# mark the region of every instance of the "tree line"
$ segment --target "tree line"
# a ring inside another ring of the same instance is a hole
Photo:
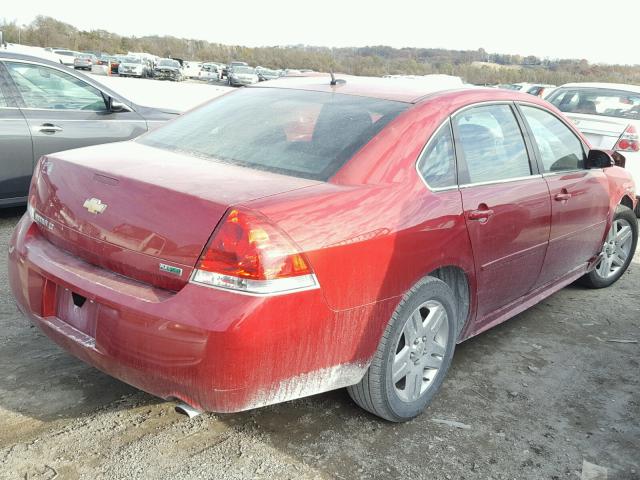
[[[558,85],[569,82],[595,81],[640,84],[640,66],[591,64],[583,59],[568,59],[552,60],[529,56],[489,53],[481,48],[477,50],[452,50],[436,48],[394,48],[387,46],[379,46],[332,48],[300,45],[253,47],[215,43],[202,40],[178,38],[171,36],[123,36],[103,30],[84,31],[50,17],[38,16],[28,25],[20,26],[14,21],[0,19],[0,26],[6,42],[35,46],[66,48],[79,51],[96,51],[114,54],[133,52],[147,52],[159,56],[225,63],[235,60],[277,69],[290,68],[304,68],[319,71],[334,71],[348,74],[375,76],[401,74],[419,75],[441,73],[458,76],[472,84],[489,84],[523,82],[549,83]]]

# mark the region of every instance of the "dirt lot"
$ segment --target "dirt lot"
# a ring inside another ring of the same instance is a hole
[[[419,418],[402,426],[382,422],[356,408],[343,390],[235,415],[205,414],[190,420],[173,412],[174,405],[142,393],[87,366],[66,354],[24,320],[13,304],[6,280],[6,255],[9,236],[22,211],[0,211],[0,479],[250,478],[291,479],[311,478],[548,479],[640,479],[640,343],[617,343],[609,340],[640,340],[640,254],[620,282],[609,290],[591,291],[571,286],[510,321],[459,346],[447,381],[433,405]],[[456,427],[433,420],[453,420],[463,424]]]

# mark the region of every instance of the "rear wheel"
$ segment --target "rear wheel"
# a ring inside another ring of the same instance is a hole
[[[445,283],[433,277],[426,277],[412,288],[398,306],[386,328],[370,367],[361,381],[348,389],[351,398],[362,408],[378,416],[393,422],[401,422],[409,420],[420,414],[431,401],[441,385],[452,360],[455,347],[456,323],[453,291]]]
[[[638,226],[636,217],[633,211],[627,207],[619,205],[617,209],[611,226],[604,243],[600,254],[601,258],[593,270],[581,278],[580,283],[591,288],[602,288],[610,286],[620,278],[629,266],[636,249],[638,237]]]

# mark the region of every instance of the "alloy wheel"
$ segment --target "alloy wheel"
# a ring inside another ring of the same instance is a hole
[[[624,267],[629,256],[633,241],[633,231],[629,222],[623,218],[619,218],[613,222],[603,246],[601,254],[601,259],[595,269],[596,273],[603,279],[608,279],[617,274],[620,269]]]
[[[431,300],[420,305],[407,319],[397,343],[391,371],[393,385],[396,393],[400,399],[406,402],[413,402],[423,396],[433,383],[442,365],[446,349],[449,333],[449,325],[447,311],[439,301]]]

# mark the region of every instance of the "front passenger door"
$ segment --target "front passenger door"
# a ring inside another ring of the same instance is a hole
[[[540,285],[555,281],[575,270],[586,266],[589,260],[600,251],[605,232],[609,210],[609,197],[608,182],[602,169],[588,169],[584,167],[585,154],[581,140],[561,120],[551,113],[541,108],[527,105],[520,105],[519,107],[533,136],[544,177],[549,187],[551,197],[552,217],[548,251],[539,281]]]
[[[548,188],[530,160],[524,137],[510,104],[494,104],[474,107],[464,110],[453,117],[453,122],[458,162],[458,173],[466,224],[473,250],[477,282],[477,331],[498,320],[505,308],[531,291],[536,282],[545,256],[549,232],[551,209]]]
[[[16,61],[7,61],[5,64],[12,80],[20,93],[21,110],[29,125],[33,141],[33,149],[34,161],[44,154],[96,144],[127,140],[146,132],[146,122],[137,112],[112,112],[107,109],[106,99],[102,92],[78,77],[54,67]]]

